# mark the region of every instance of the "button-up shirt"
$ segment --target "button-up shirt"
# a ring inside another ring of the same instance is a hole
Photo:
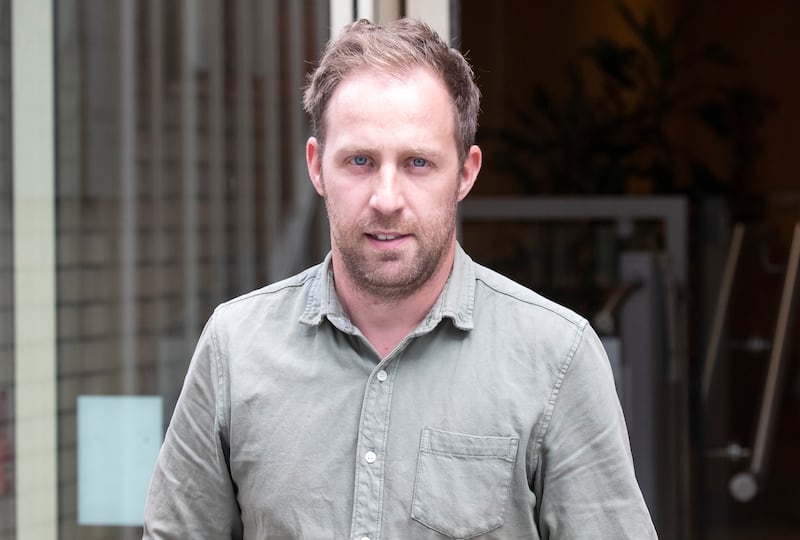
[[[599,340],[585,319],[471,260],[458,245],[452,273],[429,314],[389,355],[382,358],[347,317],[336,295],[330,259],[298,275],[220,305],[209,320],[198,343],[160,453],[147,502],[144,538],[344,539],[545,538],[655,538],[655,532],[634,475],[626,428],[614,387],[611,369]]]

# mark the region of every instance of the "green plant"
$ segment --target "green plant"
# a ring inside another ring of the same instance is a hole
[[[685,191],[723,191],[743,183],[750,173],[761,147],[759,129],[776,102],[737,75],[743,65],[729,49],[719,42],[709,42],[696,54],[684,54],[682,42],[691,14],[682,15],[664,32],[651,12],[640,21],[624,3],[618,2],[617,11],[636,40],[630,45],[602,35],[584,50],[578,61],[567,65],[568,93],[557,97],[541,84],[535,84],[528,101],[513,106],[518,123],[505,129],[488,130],[482,135],[495,139],[500,155],[491,161],[518,180],[522,191],[529,194],[617,194],[635,191],[670,193]],[[702,129],[701,137],[712,138],[725,149],[725,174],[720,174],[705,150],[685,141],[685,134]],[[587,72],[595,76],[587,82]]]

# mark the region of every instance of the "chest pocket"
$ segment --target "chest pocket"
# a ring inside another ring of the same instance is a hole
[[[454,539],[467,539],[486,533],[499,527],[504,523],[504,515],[510,494],[512,477],[519,439],[515,437],[488,437],[455,433],[424,427],[421,438],[411,511],[411,517],[422,525]]]

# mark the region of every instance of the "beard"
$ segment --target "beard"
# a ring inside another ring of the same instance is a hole
[[[406,222],[397,217],[381,216],[374,213],[353,223],[347,223],[325,196],[325,202],[331,228],[332,240],[350,278],[356,286],[373,297],[389,301],[401,300],[410,296],[429,280],[441,264],[454,237],[457,206],[457,200],[455,192],[454,197],[423,224]],[[402,246],[392,250],[378,251],[370,246],[365,236],[366,232],[377,230],[401,231],[413,237]]]

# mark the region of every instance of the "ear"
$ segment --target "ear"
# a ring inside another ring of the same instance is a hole
[[[310,137],[307,142],[306,147],[306,158],[308,171],[311,181],[319,195],[324,196],[324,187],[321,178],[321,161],[322,157],[321,152],[321,147],[318,141],[315,137]]]
[[[459,178],[458,201],[463,200],[471,190],[476,180],[482,164],[482,153],[480,149],[477,145],[472,145],[469,150],[467,156],[461,169]]]

